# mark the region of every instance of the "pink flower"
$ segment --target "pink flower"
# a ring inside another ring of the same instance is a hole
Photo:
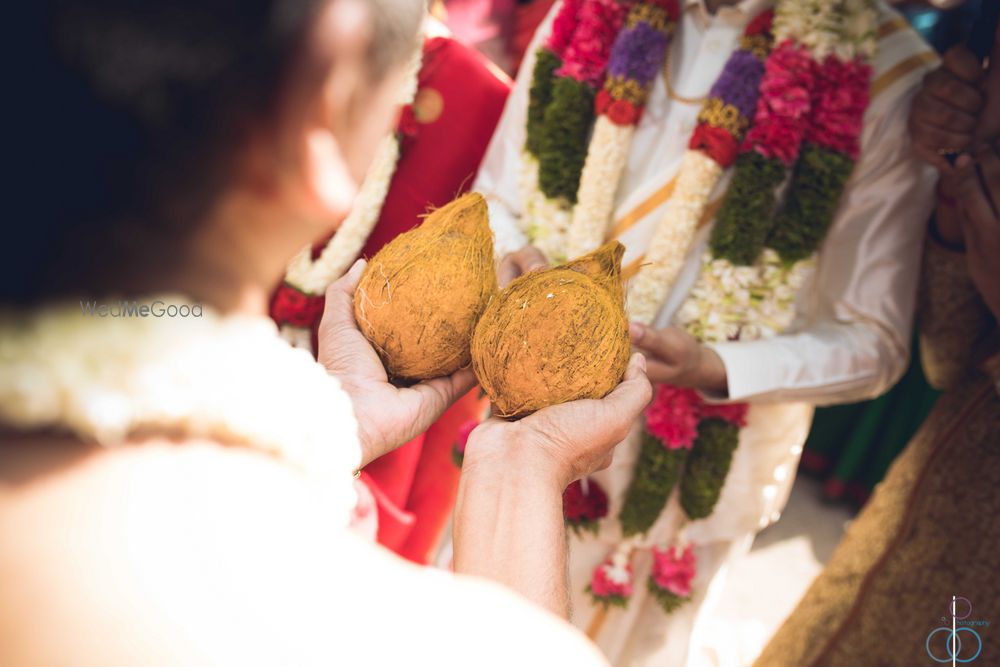
[[[613,0],[584,0],[579,16],[579,20],[571,42],[566,47],[563,57],[563,65],[555,72],[559,76],[566,76],[587,84],[596,89],[602,82],[613,42],[623,22],[630,4]]]
[[[654,548],[652,552],[653,558],[653,565],[651,576],[657,586],[680,597],[688,597],[691,593],[691,584],[696,572],[696,558],[690,545],[681,552],[672,547],[662,550]]]
[[[717,404],[702,403],[700,410],[700,415],[703,419],[712,418],[716,418],[724,420],[741,428],[746,425],[746,417],[749,405],[745,403]]]
[[[869,90],[872,71],[868,64],[859,60],[844,62],[831,55],[818,68],[817,88],[813,103],[814,111],[806,136],[809,141],[857,159],[860,149],[860,138],[863,127],[863,117],[869,101]]]
[[[619,598],[630,598],[633,588],[632,569],[630,564],[616,565],[610,557],[597,566],[593,572],[590,587],[591,594],[600,599]]]
[[[806,48],[797,46],[790,40],[786,40],[773,51],[765,63],[765,72],[762,81],[753,124],[746,137],[745,147],[757,150],[766,157],[780,159],[787,165],[794,164],[807,128],[808,117],[812,106],[812,92],[816,77],[816,65]]]
[[[571,40],[577,25],[577,17],[580,10],[581,0],[565,0],[553,22],[551,33],[546,43],[546,47],[556,55],[562,57],[563,52]]]
[[[702,401],[695,391],[662,384],[657,386],[655,397],[646,411],[646,427],[649,433],[661,440],[666,448],[672,450],[691,447],[697,435],[698,409]]]

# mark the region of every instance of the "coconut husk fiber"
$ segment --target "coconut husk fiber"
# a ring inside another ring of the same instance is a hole
[[[381,249],[369,262],[355,293],[354,310],[360,329],[377,351],[390,377],[402,381],[418,381],[450,374],[470,364],[470,341],[478,319],[497,291],[492,233],[489,227],[487,204],[480,194],[470,193],[429,214],[418,227],[397,237]]]
[[[611,242],[591,253],[559,267],[531,272],[511,282],[487,308],[477,326],[472,343],[473,369],[483,389],[493,402],[497,416],[512,418],[525,416],[544,407],[574,400],[604,398],[621,380],[631,354],[620,265],[624,248],[619,242]]]

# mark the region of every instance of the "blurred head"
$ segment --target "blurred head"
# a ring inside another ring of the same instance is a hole
[[[67,295],[124,292],[137,275],[180,270],[210,228],[231,241],[235,253],[258,241],[284,252],[330,231],[346,214],[379,141],[391,127],[405,64],[414,52],[423,9],[421,0],[36,0],[17,24],[26,45],[21,51],[28,80],[16,99],[25,118],[15,126],[19,141],[13,158],[24,181],[5,216],[10,220],[7,242],[0,245],[0,302],[31,303]]]

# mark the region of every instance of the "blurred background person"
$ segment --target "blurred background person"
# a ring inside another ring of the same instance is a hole
[[[945,57],[942,67],[926,78],[911,112],[910,127],[919,156],[940,170],[938,194],[925,248],[919,312],[922,357],[929,382],[944,392],[915,438],[909,443],[833,555],[830,562],[757,661],[761,667],[834,667],[865,664],[993,663],[1000,648],[986,625],[1000,613],[1000,585],[995,574],[1000,568],[1000,524],[991,518],[1000,510],[1000,316],[1000,62],[1000,40],[996,40],[987,72],[968,49],[956,46]],[[953,167],[944,156],[960,153]]]

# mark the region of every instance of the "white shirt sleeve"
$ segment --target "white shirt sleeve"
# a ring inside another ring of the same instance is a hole
[[[717,343],[710,346],[720,355],[728,372],[729,400],[802,401],[823,404],[861,400],[882,394],[903,374],[907,364],[924,231],[933,201],[935,174],[912,154],[907,128],[908,109],[919,82],[919,71],[911,86],[889,103],[889,108],[879,116],[869,118],[863,150],[830,231],[821,248],[814,283],[806,298],[811,317],[786,334],[768,340]]]

